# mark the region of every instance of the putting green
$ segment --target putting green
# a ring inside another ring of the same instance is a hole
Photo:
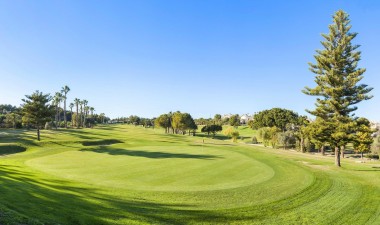
[[[79,151],[69,151],[38,158],[27,161],[26,164],[30,166],[59,177],[87,183],[93,185],[98,185],[106,187],[140,190],[159,191],[199,191],[228,189],[251,185],[260,183],[270,179],[274,176],[274,171],[271,167],[254,159],[230,150],[219,150],[216,148],[204,148],[202,151],[202,146],[194,147],[191,152],[184,150],[179,147],[172,147],[168,146],[162,147],[148,147],[144,150],[118,148],[116,144],[115,146],[102,146],[92,149],[83,149]]]

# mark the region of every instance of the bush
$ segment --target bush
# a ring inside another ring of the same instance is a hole
[[[252,140],[252,144],[258,144],[258,141],[255,135],[254,137],[253,135]]]
[[[231,137],[233,132],[236,130],[232,127],[228,127],[227,129],[222,131],[223,134],[229,137]]]
[[[237,139],[239,136],[240,135],[238,131],[235,131],[231,133],[231,135],[233,142],[237,142]]]
[[[366,158],[373,159],[377,159],[378,160],[379,159],[379,155],[373,154],[369,154],[365,156]]]
[[[53,127],[53,123],[51,122],[46,122],[45,125],[45,129],[47,130],[51,130]]]

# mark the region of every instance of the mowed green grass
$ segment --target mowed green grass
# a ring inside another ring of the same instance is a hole
[[[42,142],[36,142],[34,132],[17,130],[0,130],[0,210],[0,224],[218,224],[380,224],[380,164],[376,162],[357,163],[352,160],[342,160],[343,168],[334,168],[333,158],[265,148],[200,137],[164,134],[160,129],[148,129],[125,125],[116,125],[80,130],[73,129],[42,132]]]

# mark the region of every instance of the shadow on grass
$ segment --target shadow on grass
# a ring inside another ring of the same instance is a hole
[[[380,167],[378,166],[372,166],[372,169],[365,169],[355,170],[358,171],[369,171],[376,172],[380,172]]]
[[[197,133],[196,136],[200,137],[213,139],[218,140],[230,140],[231,138],[227,136],[221,134],[217,134],[214,136],[210,135],[212,134],[208,135],[203,133]]]
[[[16,129],[0,129],[0,144],[2,143],[6,144],[7,143],[16,143],[23,146],[38,146],[37,139],[37,135],[36,135],[34,130]]]
[[[223,157],[212,155],[191,154],[181,153],[170,153],[166,152],[150,151],[138,150],[118,149],[108,148],[106,146],[93,149],[81,149],[80,151],[86,152],[90,152],[103,153],[111,155],[121,155],[139,157],[150,158],[154,159],[173,158],[199,159],[203,159],[208,160],[221,158]]]
[[[22,146],[14,145],[0,145],[0,156],[3,155],[13,154],[22,152],[26,151],[26,148]]]
[[[68,181],[43,178],[38,174],[31,172],[25,173],[23,169],[17,166],[7,165],[0,165],[0,208],[2,213],[0,215],[0,224],[90,224],[94,225],[101,224],[112,224],[121,222],[127,224],[139,222],[146,224],[184,224],[191,219],[200,222],[206,219],[220,219],[224,220],[222,215],[217,214],[217,212],[194,210],[188,210],[184,208],[192,206],[187,204],[168,204],[151,202],[138,195],[131,198],[124,199],[119,196],[109,195],[93,187],[82,187]]]
[[[68,135],[74,136],[74,137],[87,140],[96,139],[104,138],[104,136],[108,136],[109,135],[104,135],[102,136],[94,134],[95,133],[88,132],[84,129],[60,129],[55,131],[59,132],[64,133]]]
[[[122,141],[115,139],[105,139],[105,140],[89,141],[83,141],[82,144],[84,146],[91,146],[106,145],[110,145],[119,143],[123,143]]]

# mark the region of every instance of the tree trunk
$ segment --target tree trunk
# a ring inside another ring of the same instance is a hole
[[[335,165],[339,167],[341,166],[340,161],[340,151],[339,147],[335,147]]]
[[[37,140],[40,141],[40,129],[41,128],[37,127]]]
[[[66,109],[66,96],[65,94],[64,105],[64,116],[65,128],[67,128],[67,124]]]
[[[345,150],[345,146],[341,146],[341,150],[342,158],[345,158],[344,152]]]
[[[77,104],[76,109],[76,114],[77,112],[76,117],[76,125],[78,129],[79,127],[79,109]]]
[[[55,126],[57,130],[58,128],[58,104],[56,107],[56,111],[55,122],[56,120]]]
[[[321,151],[322,156],[326,155],[325,154],[325,148],[322,144]]]
[[[361,153],[361,158],[363,161],[363,150]]]
[[[301,136],[300,147],[301,152],[304,152],[304,138],[302,137]]]

